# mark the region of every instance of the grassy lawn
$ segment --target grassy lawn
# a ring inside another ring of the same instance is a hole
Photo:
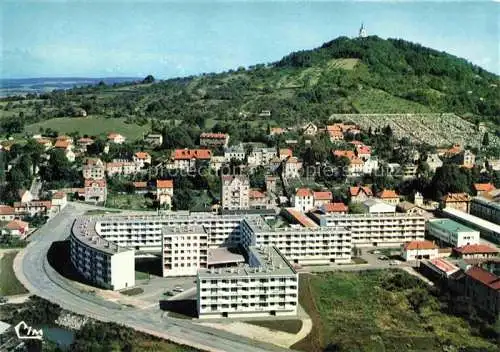
[[[13,261],[18,251],[12,252],[4,253],[0,261],[0,295],[4,296],[28,293],[28,292],[24,287],[17,279],[14,273],[13,268]]]
[[[360,113],[420,113],[430,112],[427,107],[412,101],[396,97],[381,90],[371,89],[369,90],[363,90],[357,94],[354,98],[353,104]]]
[[[245,323],[263,327],[274,330],[281,331],[293,334],[297,334],[302,327],[302,320],[292,319],[294,320],[273,320],[251,321],[246,321]]]
[[[127,124],[125,119],[115,118],[89,117],[84,118],[55,118],[26,126],[25,131],[32,133],[39,133],[40,128],[50,128],[59,132],[60,133],[66,133],[77,132],[81,135],[99,136],[106,136],[107,133],[114,132],[124,135],[128,140],[136,140],[142,138],[143,134],[149,132],[150,126],[148,125],[140,126],[136,124]]]
[[[106,202],[106,206],[112,208],[124,209],[137,210],[146,210],[152,206],[152,200],[140,194],[125,194],[109,193]]]
[[[439,302],[434,296],[430,295],[416,308],[410,303],[413,291],[428,292],[427,288],[415,278],[410,278],[409,274],[401,271],[368,271],[366,272],[339,272],[300,276],[300,289],[299,298],[301,303],[313,320],[314,328],[306,338],[291,347],[294,349],[311,352],[330,351],[443,351],[444,346],[456,346],[447,350],[472,347],[486,351],[498,351],[497,346],[482,338],[472,334],[471,326],[463,319],[441,312]],[[408,287],[396,289],[388,285],[397,276],[410,283]]]

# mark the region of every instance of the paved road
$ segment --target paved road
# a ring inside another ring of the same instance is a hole
[[[64,284],[64,280],[54,280],[54,272],[47,268],[48,264],[46,257],[47,252],[52,242],[66,239],[69,234],[73,219],[92,207],[83,204],[71,203],[31,237],[31,242],[23,252],[17,256],[13,266],[18,278],[30,292],[57,304],[70,311],[103,321],[111,321],[122,324],[144,332],[182,344],[209,351],[229,351],[250,352],[289,351],[282,348],[248,339],[229,333],[195,324],[188,320],[184,321],[167,317],[156,307],[142,310],[123,306],[111,305],[92,296],[93,299],[87,299],[86,294],[79,294],[73,289],[68,289]]]

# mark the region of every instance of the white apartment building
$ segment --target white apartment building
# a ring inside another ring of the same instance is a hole
[[[88,280],[92,282],[98,286],[113,290],[118,290],[134,286],[135,284],[135,253],[133,249],[123,248],[112,242],[105,239],[98,234],[95,228],[96,220],[88,217],[81,217],[76,220],[72,228],[70,239],[70,259],[76,270]]]
[[[198,268],[207,268],[207,243],[208,235],[202,226],[198,225],[181,225],[179,226],[168,226],[163,229],[162,238],[162,265],[163,277],[172,276],[193,276],[197,274]]]
[[[467,245],[479,244],[480,240],[480,232],[454,221],[450,219],[435,219],[427,221],[426,228],[428,234],[441,241],[453,247],[461,247]]]
[[[310,210],[313,209],[314,205],[314,199],[313,192],[308,188],[300,188],[298,189],[297,189],[296,193],[293,199],[293,203],[294,209],[299,210],[297,211],[305,212]]]
[[[331,213],[329,214],[315,214],[316,221],[322,226],[327,226],[342,227],[350,230],[351,233],[352,245],[359,247],[370,247],[374,246],[389,247],[396,247],[408,242],[416,240],[423,240],[425,231],[425,218],[421,216],[417,215],[394,213],[378,213],[356,214],[339,214]]]
[[[276,246],[290,262],[307,265],[312,264],[349,263],[351,259],[351,252],[352,246],[350,233],[347,229],[339,227],[289,227],[273,228],[267,224],[265,220],[259,216],[247,217],[241,222],[241,243],[244,247],[257,246]]]
[[[225,246],[234,246],[240,243],[240,228],[241,216],[231,215],[216,215],[209,213],[167,212],[165,214],[159,215],[146,215],[108,216],[100,218],[95,224],[96,233],[105,239],[113,242],[120,246],[134,248],[139,251],[155,252],[160,253],[162,249],[162,233],[164,227],[175,226],[199,225],[203,227],[207,233],[206,246],[210,248]]]
[[[236,210],[249,209],[249,198],[250,184],[248,176],[244,175],[237,175],[233,176],[227,175],[223,175],[221,178],[221,192],[222,208],[226,210]]]
[[[248,265],[224,269],[203,269],[198,272],[197,279],[197,305],[199,318],[222,318],[226,317],[237,318],[265,316],[288,316],[297,314],[298,296],[298,274],[276,247],[247,247]]]

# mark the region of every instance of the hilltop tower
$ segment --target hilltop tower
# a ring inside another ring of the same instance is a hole
[[[363,22],[359,30],[359,35],[357,35],[361,38],[363,38],[367,37],[367,32],[365,26],[364,28],[364,24]]]

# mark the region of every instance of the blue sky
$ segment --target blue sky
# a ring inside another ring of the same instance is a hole
[[[385,38],[394,37],[410,40],[463,57],[493,72],[500,73],[499,3],[482,1],[470,2],[459,1],[423,2],[395,1],[390,2],[362,1],[297,1],[277,0],[269,2],[259,1],[134,1],[130,0],[84,1],[6,1],[1,6],[1,78],[44,77],[86,77],[125,76],[142,77],[150,73],[159,78],[165,78],[205,72],[213,72],[260,63],[275,61],[292,51],[312,48],[341,35],[355,36],[361,21],[365,23],[369,33]]]

